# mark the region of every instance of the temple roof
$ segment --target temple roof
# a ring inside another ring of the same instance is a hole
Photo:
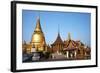
[[[64,44],[61,38],[59,32],[56,40],[52,45],[57,44]]]
[[[74,50],[80,47],[80,46],[84,46],[84,44],[83,43],[79,41],[75,41],[70,39],[71,40],[68,40],[64,42],[65,46],[63,47],[65,47],[64,50]]]
[[[65,45],[65,49],[63,50],[72,50],[76,49],[78,45],[75,41],[71,40],[68,40],[66,44]]]
[[[64,48],[65,46],[64,50],[75,50],[78,46],[79,44],[75,41],[71,39],[71,36],[69,32],[68,35],[68,40],[65,41],[64,44],[65,45]]]

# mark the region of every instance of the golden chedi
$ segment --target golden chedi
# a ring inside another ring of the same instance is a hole
[[[34,47],[36,50],[37,51],[44,51],[45,49],[45,44],[46,46],[45,39],[44,34],[43,34],[40,23],[40,19],[38,18],[34,32],[32,36],[31,43]]]

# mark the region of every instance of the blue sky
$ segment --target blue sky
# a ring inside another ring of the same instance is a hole
[[[68,36],[68,32],[69,33],[71,34],[71,38],[74,40],[79,40],[83,42],[85,44],[89,46],[90,46],[90,41],[91,33],[90,29],[91,31],[91,23],[89,22],[91,22],[90,18],[91,20],[91,15],[90,13],[86,13],[72,12],[57,12],[45,11],[41,11],[27,10],[23,10],[22,13],[22,22],[23,38],[22,36],[23,41],[25,40],[26,42],[30,42],[31,40],[31,38],[35,28],[38,16],[39,18],[40,16],[40,22],[42,29],[43,32],[45,36],[46,43],[49,44],[53,43],[56,39],[58,34],[58,26],[59,28],[59,32],[62,39],[63,40],[67,40]]]

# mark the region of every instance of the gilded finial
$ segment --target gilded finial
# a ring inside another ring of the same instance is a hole
[[[68,35],[68,40],[71,40],[71,36],[69,32]]]
[[[40,23],[40,17],[38,15],[37,19],[35,31],[41,31],[42,32],[41,26]]]

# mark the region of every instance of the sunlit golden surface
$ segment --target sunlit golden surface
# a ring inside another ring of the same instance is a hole
[[[38,19],[36,26],[36,27],[32,36],[31,42],[38,51],[43,51],[43,47],[45,43],[45,40],[44,35],[41,28],[40,24],[40,20]]]

